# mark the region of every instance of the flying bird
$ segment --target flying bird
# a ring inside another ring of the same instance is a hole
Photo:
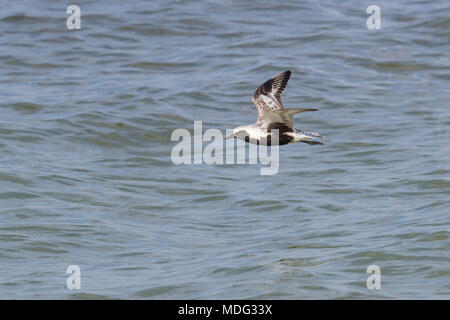
[[[294,126],[293,115],[304,112],[311,111],[316,111],[319,109],[295,108],[284,108],[281,98],[283,92],[291,75],[291,71],[288,70],[275,76],[264,83],[254,92],[252,99],[258,111],[257,121],[255,124],[237,127],[233,130],[233,134],[226,138],[235,138],[245,140],[246,142],[265,145],[276,145],[276,138],[272,140],[272,135],[276,136],[276,128],[278,131],[278,145],[283,145],[296,142],[301,142],[313,145],[322,143],[314,139],[323,139],[324,137],[317,133],[296,129]]]

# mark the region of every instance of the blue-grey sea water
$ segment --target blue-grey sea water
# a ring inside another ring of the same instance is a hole
[[[169,1],[74,1],[12,1],[0,0],[0,299],[254,299],[450,299],[450,60],[450,3],[446,1],[225,1],[191,0]],[[321,110],[295,116],[297,128],[316,131],[325,136],[324,145],[292,144],[280,147],[280,167],[277,175],[260,175],[260,165],[175,165],[171,159],[171,133],[178,128],[193,130],[194,121],[203,121],[203,127],[223,130],[257,121],[251,97],[255,89],[268,78],[288,69],[293,73],[282,99],[286,107],[313,107]],[[81,8],[81,29],[68,30],[66,7],[75,4]],[[66,269],[73,264],[81,269],[81,289],[68,289]],[[380,266],[382,288],[369,290],[367,283],[369,265]],[[368,30],[369,5],[379,5],[381,29]]]

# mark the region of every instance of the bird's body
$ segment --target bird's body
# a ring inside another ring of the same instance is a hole
[[[281,95],[286,86],[291,75],[291,71],[286,71],[273,77],[260,86],[255,92],[252,99],[258,111],[258,118],[255,124],[244,126],[240,126],[234,129],[232,137],[247,141],[245,142],[267,145],[282,145],[297,142],[302,142],[310,144],[323,144],[313,139],[322,138],[321,134],[295,129],[293,119],[293,115],[299,113],[309,111],[316,111],[319,109],[289,108],[284,108],[281,99]]]

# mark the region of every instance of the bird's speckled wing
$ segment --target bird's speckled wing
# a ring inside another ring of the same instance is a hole
[[[284,90],[291,75],[291,71],[288,70],[275,76],[267,81],[263,84],[255,91],[252,99],[258,111],[258,122],[262,121],[264,117],[264,113],[269,111],[282,110],[284,109],[281,99],[281,95]]]

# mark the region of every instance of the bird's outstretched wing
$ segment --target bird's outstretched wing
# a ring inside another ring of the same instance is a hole
[[[280,110],[284,109],[281,99],[281,95],[284,90],[291,75],[291,71],[289,70],[275,76],[267,81],[258,88],[254,93],[252,99],[258,111],[258,123],[263,119],[263,114],[269,111]]]
[[[299,113],[309,111],[316,111],[319,109],[313,109],[297,108],[285,109],[281,99],[281,95],[283,92],[291,75],[291,71],[288,70],[273,77],[260,86],[255,92],[253,96],[253,101],[258,111],[258,120],[257,122],[262,129],[266,129],[273,123],[283,124],[294,131],[293,115]]]
[[[293,131],[295,130],[294,125],[293,116],[299,113],[311,111],[316,111],[319,109],[307,108],[284,108],[286,109],[268,111],[264,113],[260,118],[258,115],[258,125],[263,129],[267,129],[271,124],[276,123],[280,124],[281,123],[285,125]]]

